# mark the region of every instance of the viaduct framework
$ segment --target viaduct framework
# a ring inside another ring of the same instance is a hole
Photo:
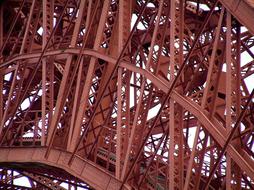
[[[83,189],[114,190],[136,189],[149,190],[183,190],[254,189],[254,105],[253,101],[254,65],[254,0],[87,0],[1,0],[0,8],[0,189]]]

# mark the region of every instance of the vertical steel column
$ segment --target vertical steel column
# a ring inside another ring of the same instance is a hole
[[[123,137],[122,128],[122,71],[123,73],[122,68],[119,67],[118,69],[117,88],[117,130],[116,128],[117,134],[116,153],[116,178],[119,179],[121,178],[121,154],[123,146],[122,141],[121,139],[125,137]],[[118,26],[118,30],[119,34],[118,39],[118,53],[120,53],[123,47],[123,24],[124,26],[123,19],[124,15],[123,14],[124,9],[123,6],[123,1],[120,1],[119,4],[119,10],[118,15],[119,13]]]
[[[121,133],[122,123],[122,68],[119,68],[118,71],[117,89],[117,130],[116,128],[117,134],[116,152],[116,178],[119,179],[120,179],[121,175],[121,155],[122,149],[121,151],[123,144],[122,146],[121,139],[123,134]]]
[[[4,28],[3,21],[3,15],[4,7],[3,3],[1,4],[0,5],[0,49],[2,49],[3,43],[3,36],[4,38],[3,33],[3,26]],[[2,51],[0,54],[0,62],[2,58]]]
[[[129,140],[129,133],[128,133],[130,126],[128,125],[129,113],[128,109],[126,109],[129,104],[129,101],[127,101],[129,98],[129,94],[127,94],[126,93],[130,91],[126,89],[126,87],[123,87],[123,69],[124,68],[120,67],[118,68],[117,97],[117,130],[116,128],[117,134],[116,157],[116,178],[121,179],[123,173],[122,171],[122,167],[123,167],[121,163],[124,161],[124,156],[127,156],[126,151],[124,148],[128,146],[127,143],[128,138]],[[124,1],[119,1],[118,23],[118,27],[117,29],[118,33],[117,38],[118,57],[120,54],[128,38],[130,31],[131,7],[131,3],[126,0],[122,0]],[[122,118],[124,114],[125,120],[125,128],[122,128],[123,123]],[[125,107],[125,113],[121,113],[123,112],[124,101],[126,101]],[[126,94],[125,98],[123,101],[123,97],[122,93]],[[123,88],[126,90],[123,93]],[[125,75],[129,75],[126,72]]]
[[[235,80],[236,89],[235,93],[237,94],[235,96],[236,100],[236,115],[238,119],[241,113],[241,101],[242,97],[241,86],[241,26],[239,22],[237,20],[236,25],[236,63],[235,65],[236,69],[235,74],[236,72],[236,78],[235,76],[236,82]],[[240,189],[241,187],[241,183],[242,173],[241,168],[236,165],[234,167],[234,175],[235,173],[234,179],[236,182],[236,189]],[[237,139],[237,143],[240,144],[240,142],[241,137]],[[240,132],[240,129],[238,129],[238,132]]]
[[[169,152],[168,157],[169,155],[169,176],[169,190],[174,189],[175,185],[175,180],[174,182],[175,176],[175,157],[174,159],[175,146],[174,135],[175,137],[174,123],[175,117],[174,119],[175,107],[175,103],[173,99],[170,99],[169,102],[170,111],[169,112],[169,131],[170,137]],[[170,81],[174,81],[175,77],[175,69],[174,71],[175,65],[175,45],[176,19],[176,1],[172,0],[171,0],[170,7],[170,16],[171,20],[170,25]]]
[[[231,29],[232,31],[231,24],[231,15],[229,11],[227,11],[226,24],[227,29],[226,34],[226,126],[227,134],[229,134],[231,129],[232,121],[232,114],[231,110],[232,100],[232,68],[231,51],[232,47],[231,46]],[[231,159],[229,155],[227,155],[226,166],[226,188],[227,190],[231,190],[231,171]]]
[[[43,57],[42,62],[42,118],[41,139],[41,143],[43,147],[45,144],[45,133],[46,127],[49,127],[49,119],[51,118],[53,111],[53,85],[54,65],[49,63],[49,59]],[[43,34],[42,49],[44,49],[49,41],[50,34],[51,34],[53,29],[54,7],[54,0],[43,0],[42,6],[43,14]],[[49,47],[51,44],[50,42]]]
[[[4,73],[0,72],[0,121],[2,121],[3,115],[3,81],[4,83],[3,78],[4,80],[3,75],[3,74]],[[3,26],[4,28],[3,21],[3,13],[4,7],[3,3],[1,4],[0,5],[0,49],[2,48],[3,44]],[[0,53],[0,65],[1,63],[2,57],[2,53]],[[1,136],[1,132],[0,130],[0,134]],[[1,126],[1,122],[0,124]]]
[[[169,189],[183,189],[183,129],[183,125],[182,121],[183,117],[183,111],[182,107],[175,103],[173,99],[170,99],[169,128],[170,132],[169,157]],[[171,81],[175,79],[175,69],[177,65],[180,66],[183,64],[183,35],[184,29],[183,31],[184,23],[184,1],[182,0],[177,3],[175,1],[171,1],[171,14],[170,37],[170,79]],[[175,89],[181,93],[182,93],[182,88]],[[178,48],[176,48],[176,44],[178,44]]]

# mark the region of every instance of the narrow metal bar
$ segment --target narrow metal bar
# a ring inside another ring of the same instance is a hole
[[[45,139],[46,119],[48,122],[47,125],[49,122],[49,115],[51,115],[50,111],[53,111],[49,109],[48,114],[47,113],[47,105],[48,93],[52,93],[51,92],[50,86],[49,88],[46,87],[50,85],[50,81],[47,81],[47,78],[51,76],[47,76],[48,72],[52,75],[52,74],[54,70],[53,69],[49,69],[48,66],[49,63],[47,61],[50,59],[44,58],[42,60],[42,101],[41,105],[42,109],[42,118],[41,137],[41,145],[44,146],[45,144]],[[43,27],[42,50],[46,46],[48,39],[52,31],[53,25],[54,5],[54,1],[49,1],[45,0],[42,4],[43,10]],[[53,97],[48,97],[51,98]],[[47,119],[48,116],[48,120]]]
[[[124,108],[122,107],[124,106],[122,92],[123,83],[124,79],[123,80],[122,76],[124,69],[119,67],[118,69],[117,82],[117,127],[116,132],[117,130],[116,149],[116,176],[119,180],[120,179],[124,172],[121,172],[122,166],[121,161],[122,163],[123,151],[123,147],[125,147],[125,145],[122,139],[127,138],[128,134],[128,132],[123,137],[122,130],[122,109],[124,109],[125,109],[127,113],[126,114],[125,112],[127,121],[129,120],[129,109],[125,108],[130,104],[129,103],[125,105],[126,107]],[[126,12],[127,11],[126,3],[130,3],[124,0],[119,2],[119,9],[118,30],[118,47],[117,55],[120,54],[124,46],[126,35],[128,36],[130,31],[130,29],[125,24],[124,20],[127,20],[129,16]],[[130,126],[128,121],[127,128],[129,131]],[[126,103],[129,98],[128,94],[126,98]],[[124,87],[125,91],[124,93],[127,93],[125,88]],[[129,154],[127,150],[126,155]],[[123,165],[123,169],[124,171],[124,167]]]
[[[12,74],[13,76],[13,78],[9,92],[8,98],[6,104],[2,118],[2,120],[0,122],[0,134],[1,134],[4,127],[5,122],[7,115],[7,113],[10,107],[11,101],[12,96],[16,82],[17,75],[19,66],[16,66],[14,73]],[[1,139],[0,144],[1,146],[1,140],[2,142],[4,138],[3,139],[4,134],[2,137],[2,140]]]
[[[3,36],[4,38],[3,30],[4,22],[3,15],[4,5],[2,4],[0,4],[0,47],[4,46],[3,45]],[[2,51],[0,54],[0,60],[1,62]]]
[[[169,102],[169,128],[170,142],[169,146],[168,163],[169,189],[174,189],[175,185],[174,179],[175,177],[175,158],[174,160],[175,140],[174,138],[175,134],[175,120],[174,116],[175,112],[175,103],[173,99],[170,99]],[[175,79],[175,73],[174,75],[175,69],[175,47],[176,19],[176,1],[171,0],[170,7],[170,16],[171,20],[170,27],[170,81],[174,81]]]
[[[4,75],[1,71],[0,73],[0,122],[1,120],[2,122],[3,116],[3,91]],[[2,47],[3,43],[3,21],[4,23],[3,15],[4,5],[2,4],[0,4],[0,47]],[[1,52],[0,55],[0,63],[1,65],[2,54]],[[0,124],[1,125],[1,121],[0,123]],[[0,126],[0,128],[2,127]],[[1,131],[0,133],[1,135]]]
[[[232,121],[231,105],[232,103],[232,71],[231,50],[231,29],[232,31],[231,24],[231,15],[229,11],[227,11],[226,22],[227,31],[226,32],[226,129],[228,134],[230,133]],[[229,155],[227,155],[226,166],[226,190],[231,190],[231,166],[231,159]]]
[[[238,117],[240,116],[241,108],[241,98],[242,94],[241,89],[241,24],[238,22],[237,21],[236,28],[236,64],[235,66],[236,70],[235,74],[236,74],[235,80],[236,86],[236,97],[235,95],[236,101],[236,117]],[[241,180],[242,172],[240,168],[236,165],[234,169],[235,169],[234,174],[235,172],[235,176],[234,178],[236,182],[236,189],[240,189],[241,187]],[[238,138],[237,141],[239,144],[243,145],[242,140],[242,138]],[[238,128],[237,132],[239,136],[241,132],[240,129],[241,128]]]
[[[121,170],[121,147],[121,138],[122,118],[122,68],[119,68],[118,71],[117,89],[117,127],[116,132],[117,130],[117,136],[116,156],[116,175],[117,179],[120,179],[121,177],[120,168]]]
[[[72,111],[71,124],[69,130],[68,138],[67,143],[67,150],[70,151],[72,141],[72,137],[73,133],[75,120],[77,113],[78,104],[79,94],[81,84],[81,80],[83,69],[82,65],[80,64],[78,69],[78,73],[76,83],[77,83],[75,93],[73,107]],[[83,60],[80,61],[83,62]]]

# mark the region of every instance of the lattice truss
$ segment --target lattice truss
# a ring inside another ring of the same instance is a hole
[[[254,104],[253,100],[254,62],[254,8],[243,0],[135,0],[2,0],[0,7],[0,189],[145,189],[151,190],[228,189],[254,189]]]

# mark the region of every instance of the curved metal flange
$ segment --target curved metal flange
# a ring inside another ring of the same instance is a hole
[[[78,178],[92,186],[94,188],[100,190],[117,190],[121,187],[121,182],[112,175],[99,168],[93,163],[78,156],[75,157],[71,165],[68,165],[68,160],[70,159],[71,153],[55,149],[52,149],[47,160],[44,156],[46,151],[46,147],[40,148],[42,147],[24,148],[16,148],[0,148],[0,162],[5,162],[32,163],[42,163],[51,166],[57,167],[63,169],[72,175]],[[127,186],[125,189],[129,189]]]

